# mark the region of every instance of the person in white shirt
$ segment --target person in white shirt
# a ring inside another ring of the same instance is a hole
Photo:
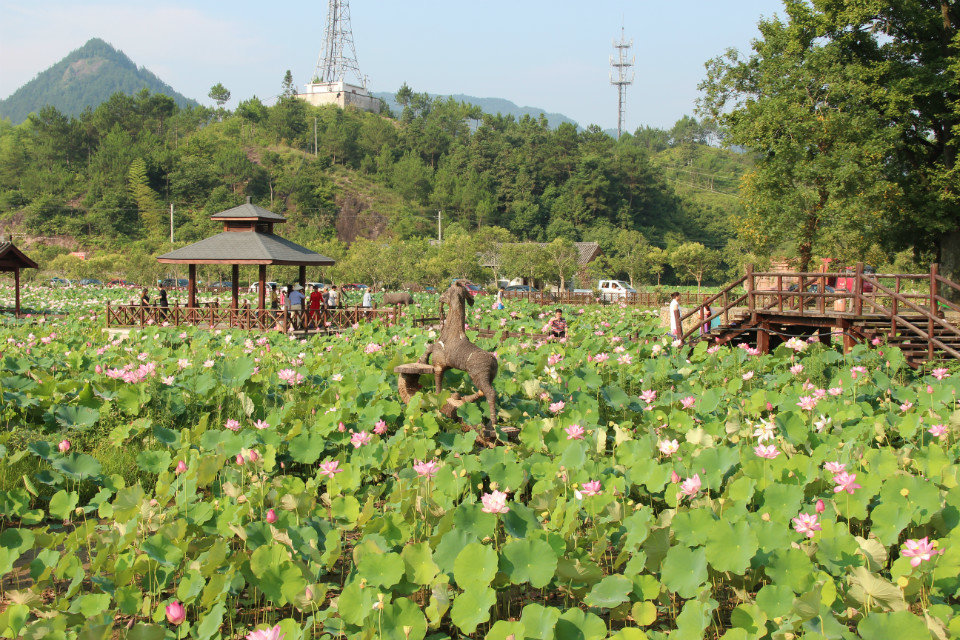
[[[362,308],[372,308],[372,295],[369,288],[365,290],[362,299]]]
[[[679,301],[680,297],[680,292],[673,292],[671,295],[671,301],[669,306],[670,326],[670,335],[677,339],[681,338],[682,330],[681,315],[682,315]]]

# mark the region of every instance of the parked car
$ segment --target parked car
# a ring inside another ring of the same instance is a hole
[[[259,281],[251,283],[248,288],[249,292],[254,293],[258,292],[259,286]],[[275,289],[280,285],[274,281],[268,281],[265,283],[267,289]]]
[[[104,284],[99,279],[91,278],[86,278],[81,280],[79,284],[82,286],[101,286]]]
[[[369,288],[368,285],[359,283],[347,283],[349,284],[344,284],[339,288],[343,291],[361,291]]]
[[[165,278],[157,281],[157,285],[168,289],[173,288],[187,288],[189,285],[189,280],[184,278],[177,279],[171,278]]]
[[[504,291],[509,292],[538,292],[538,289],[535,288],[528,285],[518,284],[520,285],[512,285],[504,287]]]
[[[836,289],[841,291],[854,292],[856,280],[855,274],[856,272],[855,267],[847,266],[839,272],[846,275],[837,278]],[[866,264],[863,269],[863,273],[872,276],[876,273],[875,268]],[[873,285],[868,282],[863,282],[863,293],[871,293],[874,289]]]
[[[70,282],[68,280],[57,277],[54,277],[49,280],[49,286],[69,286]]]
[[[215,281],[209,285],[209,289],[231,289],[233,285],[232,281]]]
[[[459,282],[474,296],[483,294],[487,293],[485,289],[474,283],[468,280],[464,279],[453,279],[452,282],[454,283]]]
[[[307,282],[306,285],[307,288],[312,290],[315,287],[322,289],[331,287],[332,285],[328,283],[320,282]]]
[[[113,279],[107,282],[107,286],[115,286],[136,287],[137,285],[133,282],[128,280],[122,279]]]
[[[635,294],[637,291],[626,282],[617,280],[599,280],[598,289],[600,290],[602,299],[608,301],[621,300],[627,297],[628,294]]]

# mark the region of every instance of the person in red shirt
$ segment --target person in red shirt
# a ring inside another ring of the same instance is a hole
[[[323,296],[320,290],[320,287],[315,285],[309,297],[309,315],[310,321],[313,325],[318,327],[321,319],[321,309],[323,305]]]
[[[563,317],[561,308],[559,308],[555,310],[555,316],[549,321],[548,326],[552,337],[557,338],[565,338],[566,334],[567,324]]]

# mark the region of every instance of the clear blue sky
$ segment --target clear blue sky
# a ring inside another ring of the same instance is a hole
[[[607,129],[616,126],[616,90],[608,84],[609,58],[622,21],[636,57],[635,84],[627,92],[626,127],[630,131],[641,125],[668,127],[680,117],[693,112],[705,61],[731,47],[746,50],[757,33],[756,21],[782,11],[780,0],[691,0],[687,2],[529,0],[466,2],[454,0],[351,0],[352,23],[359,62],[373,90],[394,92],[405,80],[414,90],[506,98],[518,104],[566,114],[582,125],[598,124]],[[274,2],[196,0],[192,2],[128,0],[124,2],[86,1],[0,0],[0,97],[4,97],[93,36],[103,38],[186,95],[208,104],[208,88],[220,81],[234,94],[229,106],[255,94],[267,100],[277,95],[285,69],[290,69],[298,86],[309,80],[321,49],[326,0]]]

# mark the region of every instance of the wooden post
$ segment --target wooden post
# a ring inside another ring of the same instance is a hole
[[[232,304],[232,309],[237,310],[239,307],[239,264],[233,264],[231,276],[232,276],[231,286]]]
[[[111,326],[111,304],[109,300],[108,299],[106,306],[106,326],[109,327]]]
[[[299,268],[298,281],[300,285],[304,292],[306,291],[306,265],[300,265]]]
[[[258,305],[261,310],[265,309],[266,299],[265,293],[266,287],[266,264],[261,264],[258,268]]]
[[[857,262],[855,269],[854,296],[853,305],[854,303],[853,311],[856,316],[862,315],[863,311],[863,262]]]
[[[762,321],[760,324],[757,336],[757,348],[760,353],[765,354],[769,353],[770,342],[769,325],[768,321]]]
[[[20,269],[17,267],[14,268],[15,286],[15,317],[19,318],[21,313],[20,292]]]
[[[754,278],[754,268],[753,264],[748,264],[746,267],[746,274],[745,287],[747,294],[748,309],[752,317],[755,312],[755,306],[754,289],[755,285]]]
[[[783,279],[782,275],[777,275],[777,286],[778,296],[777,294],[778,302],[778,311],[781,312],[783,311],[783,297],[782,293]]]
[[[934,346],[933,342],[935,327],[934,318],[937,317],[937,306],[938,284],[937,280],[938,272],[938,263],[932,263],[930,270],[930,285],[929,298],[930,316],[928,320],[928,360],[932,361],[934,357]]]
[[[196,277],[196,264],[188,264],[188,307],[192,308],[196,308],[197,304],[196,295],[196,288],[197,284]]]
[[[818,302],[818,310],[821,316],[825,314],[826,300],[826,279],[824,275],[821,275],[819,279],[818,291],[819,295]],[[820,268],[821,274],[826,273],[826,264],[822,263]]]

